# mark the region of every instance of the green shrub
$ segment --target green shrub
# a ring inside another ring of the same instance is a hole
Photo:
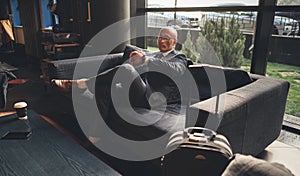
[[[201,33],[199,33],[199,37],[193,43],[189,32],[187,35],[187,39],[183,46],[183,52],[190,58],[196,62],[209,63],[213,62],[214,63],[217,59],[219,63],[224,66],[233,67],[240,67],[242,63],[243,59],[244,43],[245,39],[240,30],[240,26],[239,25],[234,18],[231,19],[229,24],[227,28],[225,28],[225,23],[223,17],[220,22],[207,20],[204,26],[201,30]]]

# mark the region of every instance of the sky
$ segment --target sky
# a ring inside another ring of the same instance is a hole
[[[201,6],[211,6],[222,3],[243,3],[247,5],[258,5],[258,0],[222,0],[216,1],[218,0],[177,0],[177,5],[180,6],[186,7]],[[164,6],[169,7],[173,6],[174,8],[175,0],[148,0],[148,4],[160,4]]]

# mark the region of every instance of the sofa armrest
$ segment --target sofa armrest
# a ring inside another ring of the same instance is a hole
[[[286,80],[277,79],[251,74],[250,76],[255,80],[251,83],[236,89],[232,90],[219,95],[218,111],[216,111],[216,96],[194,104],[190,106],[187,112],[186,126],[205,126],[225,135],[230,142],[235,153],[239,152],[240,153],[256,155],[259,153],[279,136],[281,130],[286,101],[289,88],[289,84]]]

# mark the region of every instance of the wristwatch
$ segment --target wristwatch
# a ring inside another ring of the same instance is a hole
[[[144,53],[141,59],[142,60],[142,64],[144,64],[146,59],[146,55]]]

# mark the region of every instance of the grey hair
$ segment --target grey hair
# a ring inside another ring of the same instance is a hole
[[[178,36],[177,30],[172,27],[164,27],[162,28],[161,28],[159,33],[161,33],[163,31],[169,31],[172,36],[172,38],[173,36],[175,40],[177,40],[177,36]]]

